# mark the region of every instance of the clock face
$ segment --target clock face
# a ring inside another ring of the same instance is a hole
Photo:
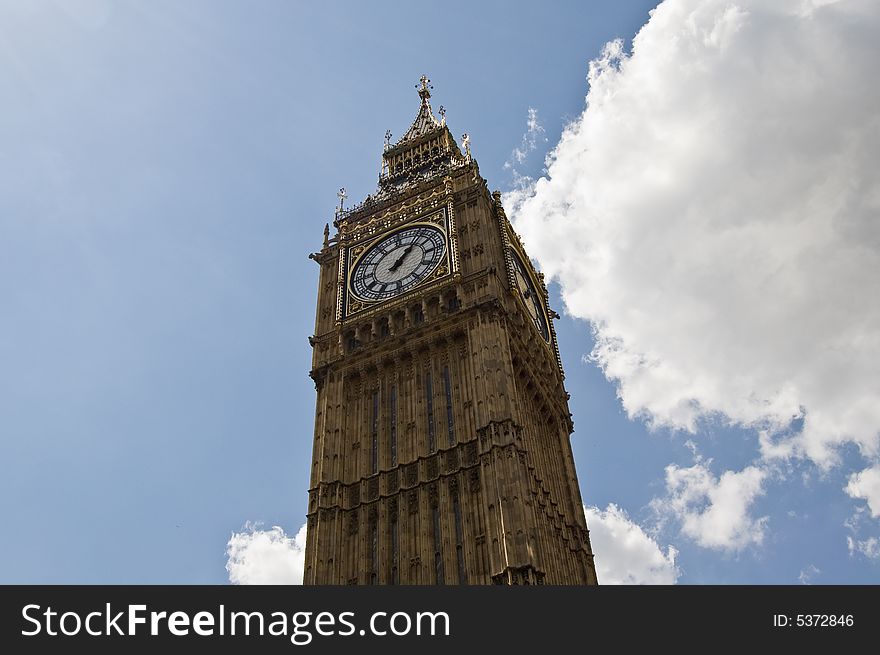
[[[355,263],[351,278],[351,292],[360,299],[370,301],[386,300],[412,289],[430,276],[446,255],[446,240],[441,229],[427,225],[416,225],[398,231],[380,240],[363,253]]]
[[[544,309],[544,303],[542,298],[537,292],[523,263],[517,254],[511,250],[511,258],[513,262],[513,268],[516,287],[522,296],[529,314],[545,341],[550,342],[550,333],[547,318]]]

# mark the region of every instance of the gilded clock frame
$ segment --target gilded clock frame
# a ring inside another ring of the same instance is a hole
[[[344,320],[378,306],[395,304],[408,299],[414,294],[422,292],[433,283],[451,277],[457,270],[451,216],[451,206],[442,206],[379,233],[374,233],[346,247],[344,259],[340,261],[341,292],[343,296],[341,304],[341,319]],[[376,245],[396,233],[418,226],[426,226],[439,230],[444,240],[445,250],[443,256],[428,276],[406,291],[390,298],[373,301],[360,298],[352,291],[352,277],[355,269],[363,256]]]

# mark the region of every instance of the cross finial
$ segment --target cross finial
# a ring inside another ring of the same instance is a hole
[[[441,105],[438,110],[438,114],[440,115],[441,121],[441,125],[445,125],[446,121],[445,117],[446,115],[446,111],[445,106]]]
[[[386,131],[384,139],[384,149],[386,150],[390,148],[391,139],[392,137],[392,133],[390,129]]]
[[[422,100],[425,101],[431,96],[430,89],[433,88],[430,83],[430,79],[425,75],[420,76],[420,86],[417,85],[419,95]]]
[[[337,197],[339,198],[339,206],[338,211],[340,214],[343,210],[345,200],[349,197],[344,188],[345,187],[341,187],[337,193]]]

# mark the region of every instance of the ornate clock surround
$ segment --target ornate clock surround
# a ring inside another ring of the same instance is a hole
[[[341,323],[354,316],[360,318],[372,309],[406,302],[416,296],[459,276],[459,268],[452,198],[446,198],[444,202],[427,202],[405,211],[385,216],[378,225],[373,221],[346,235],[340,254],[337,287],[337,323]],[[396,233],[420,225],[427,225],[440,231],[445,239],[446,248],[442,259],[428,277],[410,288],[391,298],[372,301],[356,297],[351,291],[352,275],[360,257],[377,244]]]

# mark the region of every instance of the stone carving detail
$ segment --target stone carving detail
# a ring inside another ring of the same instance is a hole
[[[477,461],[477,444],[472,441],[467,444],[465,452],[465,465],[474,465]]]
[[[349,486],[347,490],[348,498],[347,506],[351,507],[360,503],[360,483],[356,483]]]
[[[469,470],[469,488],[471,492],[478,492],[480,489],[480,474],[478,468],[474,468]]]

